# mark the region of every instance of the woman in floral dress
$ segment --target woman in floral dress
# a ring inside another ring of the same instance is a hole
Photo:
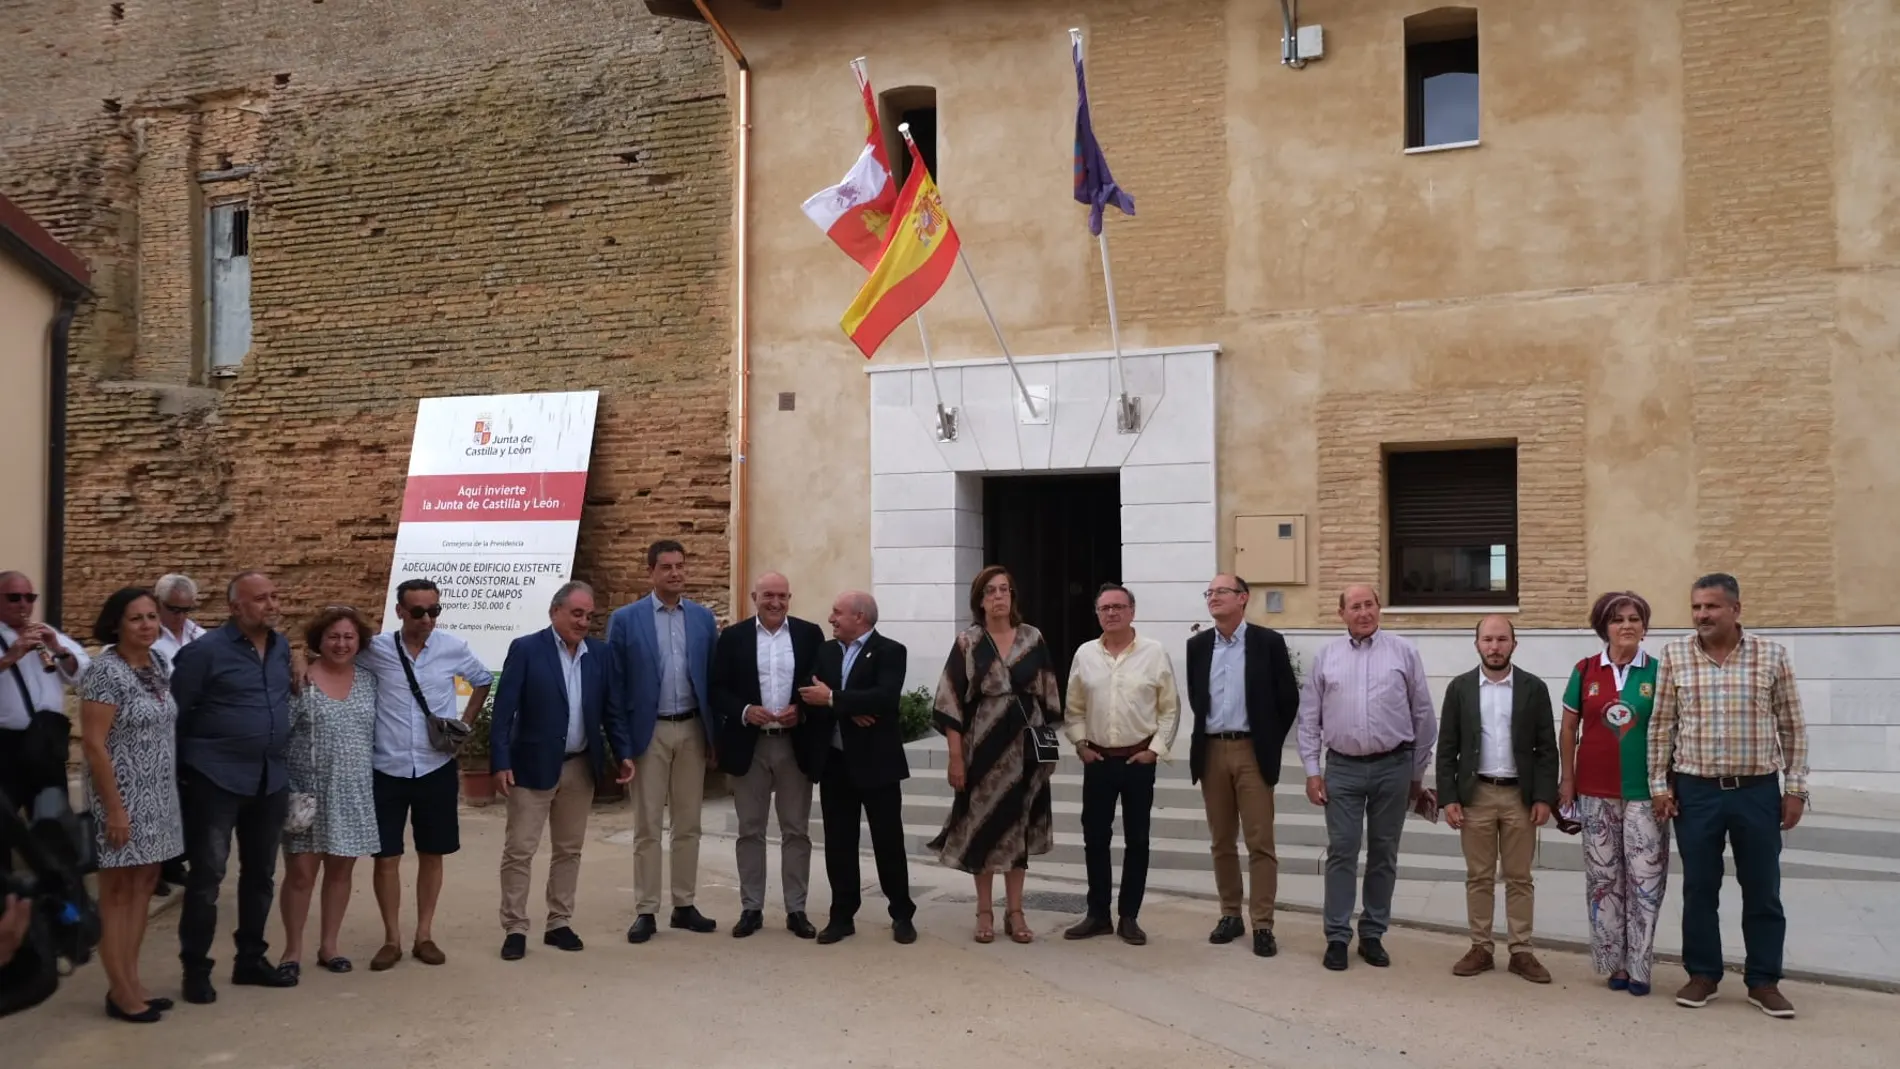
[[[324,874],[317,965],[336,973],[350,972],[353,963],[338,954],[337,941],[350,897],[355,860],[378,851],[379,839],[374,809],[372,768],[376,685],[372,673],[356,664],[356,655],[372,634],[355,609],[336,605],[320,613],[305,630],[305,641],[315,657],[299,694],[293,699],[289,760],[290,790],[316,797],[316,817],[308,831],[285,835],[287,865],[280,910],[285,930],[285,952],[279,970],[300,974],[305,922],[320,868]]]
[[[950,784],[956,794],[942,833],[928,845],[939,852],[943,865],[974,874],[977,897],[976,942],[994,941],[993,874],[1004,870],[1007,901],[1005,930],[1016,943],[1034,940],[1023,913],[1023,889],[1029,855],[1046,853],[1052,848],[1050,779],[1055,764],[1038,762],[1027,734],[1031,726],[1052,727],[1061,723],[1062,711],[1052,658],[1039,632],[1019,619],[1009,572],[992,565],[980,571],[971,588],[972,625],[958,635],[939,684],[934,705],[936,727],[948,738]]]
[[[94,638],[105,646],[80,681],[82,746],[87,763],[86,796],[97,825],[101,934],[98,952],[109,983],[105,1009],[112,1018],[133,1023],[154,1023],[173,1003],[149,995],[139,975],[139,958],[150,899],[158,881],[161,864],[184,851],[176,771],[175,738],[177,707],[169,690],[170,664],[151,647],[160,635],[158,603],[148,590],[127,587],[109,597],[94,626]]]

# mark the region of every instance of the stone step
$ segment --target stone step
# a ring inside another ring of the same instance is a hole
[[[1150,868],[1204,873],[1212,868],[1204,815],[1197,809],[1157,808],[1151,817]],[[1412,817],[1405,828],[1400,859],[1400,878],[1462,882],[1466,873],[1458,832]],[[1789,879],[1819,879],[1853,882],[1900,882],[1900,856],[1868,856],[1789,848],[1782,853],[1782,875]],[[1310,813],[1278,816],[1275,825],[1276,851],[1283,871],[1323,872],[1327,841],[1323,816]],[[934,856],[924,845],[938,834],[949,811],[949,797],[907,795],[904,812],[907,850],[917,856]],[[1058,802],[1054,804],[1055,847],[1046,861],[1080,864],[1084,861],[1079,823],[1080,803]],[[1547,827],[1538,833],[1537,870],[1578,872],[1584,867],[1579,841]],[[737,834],[737,817],[728,811],[722,816],[726,834]],[[810,829],[814,842],[823,842],[822,822],[815,815]],[[1111,851],[1119,867],[1121,854],[1118,837]],[[1680,858],[1672,854],[1672,871],[1680,875]],[[860,845],[868,849],[868,835],[861,834]]]
[[[1900,858],[1900,822],[1810,813],[1783,838],[1786,850],[1886,861]],[[1306,801],[1303,779],[1284,776],[1275,790],[1276,841],[1325,844],[1323,812]],[[1191,816],[1199,828],[1187,838],[1206,834],[1200,788],[1182,779],[1157,779],[1154,814],[1158,820],[1163,811]],[[1461,856],[1457,831],[1412,816],[1406,824],[1404,848]],[[1542,867],[1582,869],[1581,838],[1558,833],[1552,826],[1539,837]],[[943,774],[923,771],[904,783],[905,802],[933,799],[946,806],[953,794]],[[1051,779],[1051,795],[1060,813],[1065,804],[1072,805],[1078,823],[1082,793],[1082,779],[1079,763],[1075,772],[1058,771]],[[1415,837],[1443,836],[1443,845],[1414,845]],[[1152,834],[1162,834],[1158,825]]]

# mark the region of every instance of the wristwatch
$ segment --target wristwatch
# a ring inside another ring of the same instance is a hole
[[[1804,803],[1808,801],[1809,797],[1809,793],[1805,790],[1785,790],[1784,796],[1801,799]]]

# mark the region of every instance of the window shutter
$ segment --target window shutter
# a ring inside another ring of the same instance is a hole
[[[1515,543],[1517,528],[1516,456],[1514,449],[1398,452],[1387,456],[1388,511],[1392,542],[1401,546],[1484,546]]]

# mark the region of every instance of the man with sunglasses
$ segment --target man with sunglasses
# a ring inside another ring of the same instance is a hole
[[[24,808],[41,789],[65,784],[65,752],[71,724],[64,715],[64,688],[78,680],[90,662],[81,646],[55,629],[30,619],[38,599],[30,578],[20,571],[0,572],[0,658],[0,791]]]
[[[184,574],[170,573],[161,577],[153,587],[153,592],[158,604],[160,616],[160,635],[151,648],[164,656],[168,663],[175,663],[179,650],[204,635],[206,630],[191,618],[199,606],[199,594],[194,580]]]
[[[206,630],[190,617],[199,607],[199,593],[194,580],[184,574],[170,573],[161,577],[152,588],[159,607],[160,635],[151,648],[163,656],[168,664],[175,665],[180,650],[206,634]],[[153,891],[156,897],[165,897],[172,893],[172,884],[183,886],[188,877],[184,855],[166,861],[161,869],[160,880]]]
[[[385,941],[370,963],[371,971],[388,971],[402,958],[400,862],[405,849],[404,825],[410,825],[418,855],[417,918],[412,955],[426,965],[443,965],[447,957],[432,940],[433,921],[444,878],[444,857],[459,850],[459,774],[454,755],[436,750],[430,741],[429,717],[456,718],[456,677],[474,688],[459,718],[472,725],[485,702],[493,677],[462,638],[435,629],[441,610],[439,589],[433,581],[419,578],[403,581],[396,589],[394,629],[374,637],[358,657],[377,679],[377,713],[373,753],[373,792],[381,843],[374,860],[373,886],[385,929]]]

